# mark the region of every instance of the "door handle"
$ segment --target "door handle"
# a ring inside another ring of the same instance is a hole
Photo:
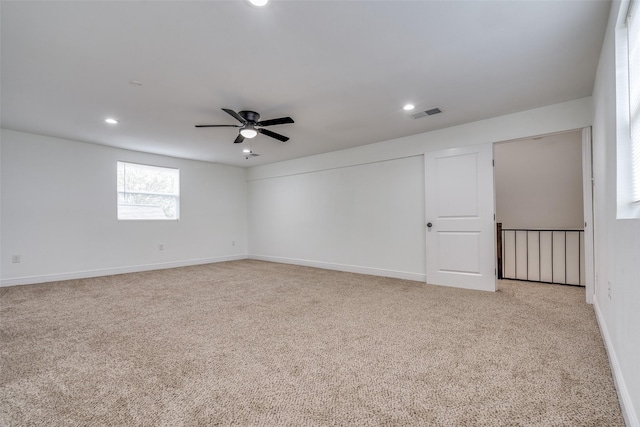
[[[429,222],[425,225],[429,228],[430,228],[434,225],[430,222]]]

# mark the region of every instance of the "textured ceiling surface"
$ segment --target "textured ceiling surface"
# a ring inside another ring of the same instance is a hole
[[[529,1],[525,0],[459,1],[273,1],[259,9],[241,1],[154,2],[102,1],[80,2],[1,2],[1,117],[4,128],[159,154],[248,167],[387,140],[579,98],[591,95],[610,4],[599,0]],[[195,128],[194,124],[237,124],[222,109],[255,110],[265,119],[291,116],[296,122],[268,128],[291,138],[286,144],[263,135],[235,145],[236,128]],[[414,120],[402,107],[407,101],[416,105],[416,112],[438,106],[443,113]],[[240,150],[249,147],[262,156],[246,160]],[[118,118],[119,125],[104,124],[107,116]]]

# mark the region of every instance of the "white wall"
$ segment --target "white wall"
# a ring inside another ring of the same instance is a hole
[[[576,131],[545,136],[541,139],[528,139],[495,144],[494,149],[495,168],[494,166],[496,210],[496,221],[502,223],[504,228],[546,229],[582,229],[584,224],[582,180],[582,131]]]
[[[475,144],[508,140],[576,129],[591,125],[591,98],[578,100],[409,137],[248,169],[248,213],[249,257],[425,281],[426,259],[425,251],[424,184],[423,154],[428,151]]]
[[[640,243],[640,219],[616,219],[617,200],[616,169],[617,113],[616,96],[615,29],[621,11],[626,7],[619,2],[613,2],[611,15],[601,55],[593,93],[594,105],[593,134],[594,198],[595,261],[596,276],[594,306],[604,336],[627,422],[631,426],[640,426]]]
[[[406,158],[256,180],[249,184],[249,234],[251,253],[254,258],[331,268],[348,271],[424,280],[425,249],[423,236],[418,232],[424,225],[424,165],[423,155]]]
[[[6,130],[2,130],[1,181],[1,283],[5,285],[66,279],[241,258],[246,257],[246,186],[245,169],[147,154],[84,143]],[[179,168],[181,175],[181,208],[179,221],[118,221],[116,217],[116,164],[118,160]],[[21,264],[12,263],[11,254],[21,254]],[[157,250],[160,243],[164,244],[164,251]]]

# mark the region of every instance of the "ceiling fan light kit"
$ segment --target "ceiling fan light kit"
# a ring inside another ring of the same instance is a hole
[[[258,132],[253,126],[248,124],[244,127],[240,129],[240,134],[245,138],[249,138],[249,139],[253,138],[257,136]]]
[[[250,139],[256,136],[260,133],[283,142],[289,141],[288,137],[266,129],[264,127],[269,126],[294,123],[292,117],[283,117],[275,119],[260,121],[260,116],[257,112],[246,110],[238,112],[228,109],[222,108],[222,110],[233,117],[241,123],[241,125],[196,125],[197,128],[206,127],[233,127],[240,128],[239,133],[233,143],[242,143],[245,138]]]

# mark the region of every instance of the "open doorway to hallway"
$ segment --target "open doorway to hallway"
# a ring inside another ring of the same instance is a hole
[[[585,286],[585,275],[583,178],[582,161],[583,138],[581,130],[494,144],[495,169],[494,167],[498,255],[498,278]]]

